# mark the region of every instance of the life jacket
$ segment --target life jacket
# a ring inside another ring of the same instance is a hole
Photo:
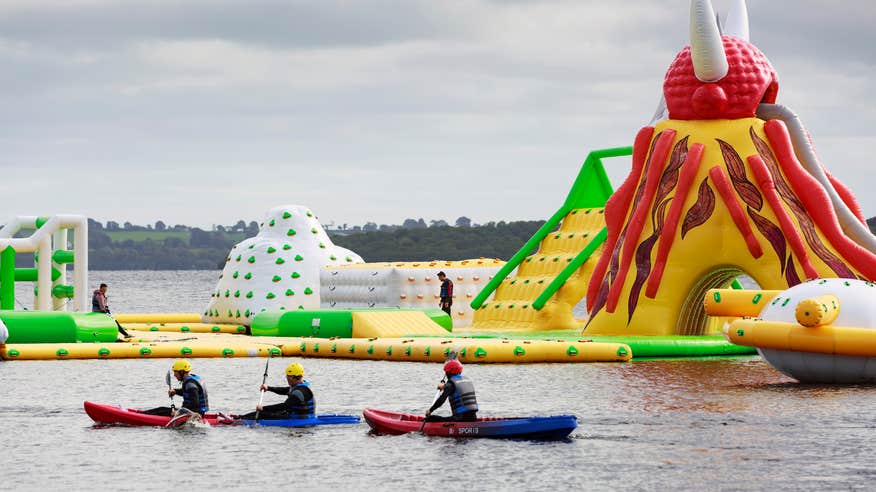
[[[92,303],[92,312],[103,312],[104,308],[101,305],[101,299],[105,296],[100,290],[96,290],[93,292]]]
[[[461,374],[450,376],[449,380],[454,384],[454,391],[450,396],[450,402],[453,414],[456,415],[471,411],[477,411],[478,409],[474,386],[471,380]]]
[[[315,414],[315,401],[313,393],[309,387],[309,382],[305,381],[290,387],[288,394],[288,398],[290,409],[290,417],[295,418],[312,418]],[[300,391],[304,398],[304,402],[300,401],[291,395],[296,391]]]
[[[204,383],[199,376],[189,373],[183,381],[183,407],[202,415],[206,413],[209,409],[208,397],[206,388]],[[186,387],[189,383],[196,385],[198,389],[198,401],[193,401],[188,391],[186,391]]]

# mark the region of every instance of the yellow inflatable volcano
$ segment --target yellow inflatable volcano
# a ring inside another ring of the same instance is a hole
[[[777,77],[767,58],[747,40],[747,23],[728,21],[726,26],[745,26],[744,32],[719,32],[710,3],[706,0],[692,2],[691,45],[681,50],[665,76],[664,95],[669,118],[642,129],[635,140],[632,172],[605,206],[608,240],[588,286],[587,300],[590,317],[585,334],[694,335],[718,332],[717,320],[709,321],[701,302],[708,289],[725,287],[740,274],[750,275],[763,289],[783,290],[809,279],[827,277],[876,279],[876,244],[850,191],[825,171],[812,150],[807,133],[793,113],[775,103],[778,87]]]

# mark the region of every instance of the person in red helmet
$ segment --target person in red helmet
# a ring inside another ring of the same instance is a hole
[[[476,421],[478,408],[473,382],[462,374],[463,366],[457,359],[451,359],[444,364],[446,382],[439,384],[438,389],[442,391],[439,397],[432,406],[425,413],[426,421],[432,422],[449,421]],[[452,416],[446,417],[431,415],[434,411],[443,405],[449,397],[452,412]]]

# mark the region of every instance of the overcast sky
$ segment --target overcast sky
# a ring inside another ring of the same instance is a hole
[[[665,69],[688,40],[688,0],[567,1],[291,0],[3,0],[0,4],[0,174],[0,221],[21,214],[81,213],[99,220],[181,223],[204,227],[260,219],[265,210],[282,203],[310,206],[325,224],[401,223],[406,217],[453,220],[464,214],[476,222],[547,218],[562,202],[588,151],[630,144],[639,128],[648,122],[659,100]],[[749,0],[751,39],[770,59],[781,78],[778,102],[795,110],[807,126],[825,166],[854,190],[868,217],[876,214],[875,136],[876,10],[868,1]],[[629,170],[629,160],[607,161],[616,187]],[[727,2],[715,0],[719,12]]]

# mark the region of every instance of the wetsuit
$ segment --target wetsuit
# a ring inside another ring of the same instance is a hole
[[[287,395],[287,399],[282,403],[272,405],[264,406],[262,411],[258,412],[258,420],[281,420],[301,418],[313,418],[315,414],[315,401],[313,393],[309,387],[309,383],[305,381],[292,386],[268,387],[267,391],[278,394]],[[250,413],[238,416],[239,419],[254,420],[256,417],[256,412],[250,412]]]
[[[440,289],[440,308],[448,314],[451,314],[451,308],[453,300],[453,284],[450,279],[445,277],[441,284]]]
[[[209,410],[209,406],[207,392],[204,383],[198,375],[190,374],[183,379],[182,387],[175,389],[175,395],[181,395],[183,399],[182,407],[194,413],[198,413],[202,416]],[[170,407],[158,407],[142,412],[147,414],[171,416],[171,411]]]
[[[465,376],[460,374],[451,376],[445,384],[442,393],[438,399],[429,410],[430,414],[443,405],[449,397],[453,414],[451,417],[446,417],[431,415],[425,420],[430,421],[473,421],[477,420],[477,415],[478,407],[473,383]]]

